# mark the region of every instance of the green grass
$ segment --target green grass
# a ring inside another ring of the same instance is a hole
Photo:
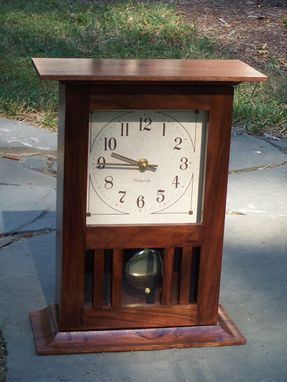
[[[57,93],[57,83],[39,80],[31,64],[31,57],[69,57],[124,58],[215,58],[213,41],[198,34],[192,25],[185,22],[183,16],[177,13],[174,4],[158,1],[114,1],[78,0],[32,0],[28,1],[18,0],[0,0],[0,73],[0,113],[10,117],[33,119],[43,126],[56,127]],[[251,86],[247,85],[240,88],[236,95],[235,122],[256,130],[279,124],[284,131],[286,127],[286,109],[281,109],[281,102],[269,85],[264,85],[253,95]],[[272,116],[267,116],[268,110],[272,110]],[[268,97],[262,93],[268,92]],[[252,95],[252,102],[249,102]]]
[[[26,2],[14,0],[1,2],[0,35],[6,37],[0,40],[1,61],[0,100],[0,113],[13,117],[30,113],[38,112],[42,123],[46,125],[56,125],[55,113],[57,106],[57,85],[51,81],[40,82],[36,75],[31,63],[31,57],[66,57],[127,58],[177,58],[194,56],[199,57],[205,57],[209,55],[209,50],[206,46],[205,39],[196,37],[193,28],[183,22],[182,18],[176,14],[174,6],[167,6],[160,2],[114,1],[109,2],[97,1],[71,1],[49,0],[44,2],[35,0]]]
[[[269,81],[258,84],[240,84],[235,91],[233,121],[235,125],[245,129],[249,132],[255,134],[259,134],[265,131],[278,136],[287,136],[287,80],[286,73],[282,70],[280,70],[278,65],[273,62],[262,68],[263,72],[269,75]]]

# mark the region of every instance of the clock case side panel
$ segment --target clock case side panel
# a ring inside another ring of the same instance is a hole
[[[60,99],[59,104],[58,162],[57,191],[57,236],[56,240],[57,252],[56,265],[57,269],[56,292],[56,305],[58,316],[58,323],[60,330],[74,330],[82,328],[82,311],[84,303],[84,262],[85,246],[86,224],[85,220],[86,212],[87,162],[89,114],[89,87],[81,85],[67,85],[59,83],[59,90]]]
[[[229,87],[227,92],[215,95],[212,99],[212,103],[209,115],[208,139],[207,143],[203,211],[203,216],[204,236],[201,247],[201,254],[199,276],[199,281],[197,301],[198,313],[198,325],[213,325],[217,323],[218,317],[219,294],[223,245],[227,187],[228,179],[228,170],[230,150],[233,101],[233,88]]]

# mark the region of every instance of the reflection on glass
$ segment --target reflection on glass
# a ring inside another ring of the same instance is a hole
[[[122,285],[123,295],[123,304],[126,305],[159,304],[161,296],[162,276],[162,263],[163,249],[132,249],[124,251],[124,260]]]

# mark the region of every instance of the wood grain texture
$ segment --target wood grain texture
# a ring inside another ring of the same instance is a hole
[[[188,110],[192,109],[199,110],[209,110],[211,103],[211,96],[214,94],[223,94],[225,87],[219,86],[220,87],[211,86],[198,86],[170,85],[166,83],[161,85],[157,83],[157,86],[145,84],[146,85],[130,85],[124,84],[120,85],[106,86],[100,85],[91,87],[90,108],[91,111],[101,110],[122,109],[148,109],[152,110],[159,109],[167,109]]]
[[[182,251],[181,261],[180,278],[180,287],[179,300],[179,304],[188,304],[189,302],[189,296],[191,279],[191,275],[192,253],[192,247],[184,247]]]
[[[230,146],[233,92],[233,88],[229,89],[230,94],[217,95],[213,97],[213,103],[210,111],[209,122],[207,150],[206,170],[204,192],[204,200],[203,223],[205,227],[205,237],[201,246],[200,260],[199,281],[197,301],[198,305],[198,324],[206,325],[216,323],[217,317],[219,293],[221,269],[222,250],[224,229],[226,198],[228,174],[229,150]]]
[[[93,295],[92,299],[93,303],[93,308],[101,308],[104,304],[103,298],[104,294],[103,287],[104,289],[104,250],[96,250],[94,254],[94,259],[93,280]]]
[[[170,305],[172,302],[172,284],[173,270],[174,252],[174,248],[166,248],[164,258],[163,270],[162,285],[162,304],[166,305]]]
[[[121,305],[122,296],[122,273],[123,255],[123,251],[120,249],[116,249],[113,251],[112,270],[112,306],[113,308],[122,306]],[[117,318],[120,319],[119,315]]]
[[[196,305],[168,305],[151,305],[147,306],[131,306],[101,309],[102,310],[85,309],[83,313],[83,318],[85,329],[101,329],[146,328],[170,326],[185,326],[196,325],[197,317]]]
[[[57,193],[57,288],[59,319],[59,327],[63,330],[81,329],[81,313],[84,302],[84,270],[86,217],[87,161],[88,139],[88,124],[89,120],[88,105],[88,89],[84,86],[73,87],[60,85],[60,102],[59,151],[58,165],[59,171],[57,181],[58,188]],[[79,135],[79,126],[81,131]]]
[[[40,78],[44,80],[73,81],[110,81],[114,82],[121,81],[138,81],[142,82],[151,81],[161,81],[172,82],[177,81],[200,82],[223,82],[236,83],[244,81],[253,82],[257,82],[267,80],[266,76],[239,60],[199,60],[181,59],[177,60],[173,59],[101,59],[61,58],[33,58],[33,63]]]
[[[124,248],[167,247],[197,246],[202,242],[204,233],[204,228],[202,225],[188,224],[177,224],[179,225],[151,226],[106,226],[104,227],[88,226],[86,232],[86,248],[113,248],[117,247]]]
[[[90,331],[63,332],[59,331],[55,313],[53,306],[49,306],[45,309],[40,311],[30,313],[31,322],[34,336],[35,346],[38,354],[48,355],[51,354],[68,354],[79,353],[129,351],[144,350],[154,350],[174,348],[206,347],[215,346],[220,346],[241,345],[246,343],[245,339],[221,305],[218,312],[219,319],[216,325],[206,326],[171,327],[148,329],[107,330]]]

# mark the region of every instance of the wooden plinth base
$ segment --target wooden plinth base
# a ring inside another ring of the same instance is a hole
[[[103,352],[130,351],[141,350],[155,350],[173,348],[180,348],[197,347],[239,345],[245,344],[246,341],[236,326],[225,311],[222,306],[219,306],[219,317],[217,325],[205,326],[175,327],[146,329],[120,330],[84,331],[64,332],[60,332],[58,329],[53,306],[49,306],[43,310],[30,313],[31,321],[37,353],[45,355],[56,354]]]

